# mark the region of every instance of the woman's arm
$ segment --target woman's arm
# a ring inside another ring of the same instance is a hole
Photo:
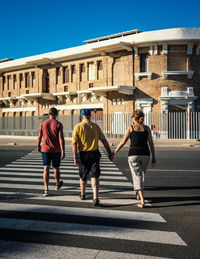
[[[147,127],[148,135],[148,141],[152,155],[152,162],[153,168],[156,164],[155,153],[154,143],[153,142],[151,131],[149,127]]]
[[[128,140],[130,136],[131,130],[131,126],[129,126],[124,136],[119,144],[113,153],[114,155],[125,145]]]

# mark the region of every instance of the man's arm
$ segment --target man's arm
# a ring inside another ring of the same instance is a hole
[[[41,151],[41,147],[42,135],[43,137],[42,132],[42,131],[40,127],[39,134],[37,140],[37,149],[40,153]]]
[[[61,129],[59,133],[59,140],[61,151],[61,160],[64,159],[65,155],[65,140],[63,134],[63,130]]]
[[[72,143],[72,149],[74,161],[74,163],[77,167],[79,165],[79,161],[77,155],[77,143],[73,142],[75,143]]]
[[[112,160],[111,156],[112,154],[109,144],[106,138],[100,140],[104,146],[108,154],[109,159]]]

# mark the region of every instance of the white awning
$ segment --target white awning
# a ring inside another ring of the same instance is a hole
[[[58,110],[75,110],[79,109],[80,110],[84,108],[93,109],[97,108],[96,109],[100,108],[103,109],[104,105],[103,107],[103,103],[97,103],[93,104],[89,104],[73,105],[59,105],[54,107]]]
[[[33,93],[29,94],[24,94],[16,98],[21,99],[23,99],[24,98],[28,100],[33,101],[38,100],[36,99],[41,98],[45,100],[54,100],[52,101],[56,100],[56,97],[49,93]]]
[[[32,111],[36,111],[36,107],[26,107],[22,108],[23,107],[19,108],[6,108],[2,109],[3,114],[5,112],[23,112]]]
[[[116,91],[122,94],[129,95],[133,95],[135,87],[136,86],[106,86],[104,87],[98,87],[87,89],[90,91],[97,94],[104,96],[107,92]]]
[[[14,99],[16,98],[8,97],[3,97],[5,98],[0,98],[0,101],[11,101],[9,100]]]
[[[54,93],[51,95],[56,96],[61,96],[74,95],[77,93],[75,92],[57,92],[59,93]]]

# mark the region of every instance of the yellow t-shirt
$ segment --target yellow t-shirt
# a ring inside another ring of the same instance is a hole
[[[77,147],[79,151],[93,151],[98,149],[99,146],[97,141],[105,139],[105,137],[98,125],[86,119],[83,120],[83,121],[75,126],[73,133],[72,141],[73,143],[77,143]]]

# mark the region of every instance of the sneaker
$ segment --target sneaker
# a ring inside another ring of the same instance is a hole
[[[99,206],[99,202],[100,204],[99,199],[94,199],[93,202],[93,206]]]
[[[42,195],[45,197],[50,195],[49,192],[49,190],[45,190],[44,194]]]
[[[59,190],[63,185],[63,181],[61,181],[60,180],[59,185],[56,186],[56,190]]]
[[[81,195],[79,196],[81,200],[85,200],[86,199],[86,195],[85,194],[83,195],[79,194]]]

